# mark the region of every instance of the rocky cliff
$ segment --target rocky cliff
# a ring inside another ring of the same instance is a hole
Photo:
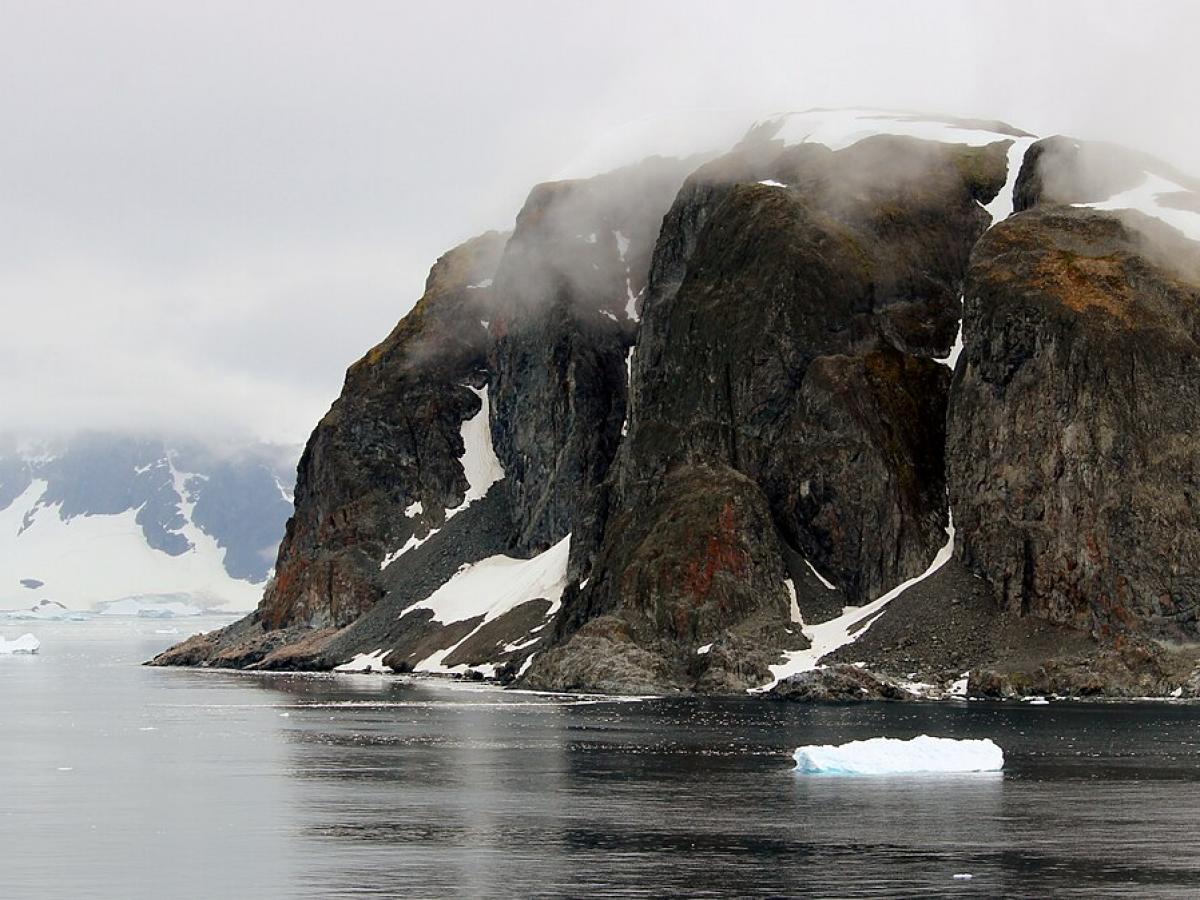
[[[1184,642],[1196,640],[1198,447],[1194,426],[1200,206],[1188,177],[1134,152],[1060,138],[1041,140],[1003,124],[872,112],[816,111],[783,115],[752,128],[737,147],[708,159],[652,159],[596,178],[535,187],[509,235],[487,234],[449,252],[432,270],[425,295],[386,340],[350,369],[342,395],[314,432],[300,465],[296,509],[262,604],[250,619],[167,652],[156,663],[474,673],[556,690],[735,692],[760,688],[828,659],[869,663],[884,675],[960,681],[958,669],[978,669],[1009,690],[1049,664],[1065,691],[1106,660],[1100,690],[1134,684],[1143,656],[1161,672],[1156,689],[1181,689],[1192,671]]]

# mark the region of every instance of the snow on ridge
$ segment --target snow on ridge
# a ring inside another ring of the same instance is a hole
[[[1117,194],[1099,202],[1075,204],[1077,206],[1105,211],[1131,209],[1157,219],[1183,233],[1189,240],[1200,241],[1200,213],[1162,205],[1158,199],[1159,195],[1173,193],[1193,193],[1186,188],[1153,173],[1145,172],[1143,181],[1133,188]]]
[[[629,239],[620,230],[614,230],[613,233],[617,246],[619,257],[621,261],[625,261],[627,252],[630,245]]]
[[[960,297],[960,311],[958,319],[958,327],[955,340],[948,354],[944,357],[933,357],[933,360],[949,368],[952,373],[955,369],[959,358],[964,348],[963,337],[963,330],[964,298]]]
[[[493,448],[490,426],[490,404],[487,386],[480,388],[469,388],[481,401],[480,410],[472,417],[464,421],[461,427],[461,435],[465,449],[460,461],[469,486],[462,505],[447,513],[447,518],[467,507],[470,503],[483,498],[494,483],[502,479],[505,472]]]
[[[934,574],[949,561],[953,553],[955,531],[951,512],[946,530],[947,540],[923,573],[894,587],[870,603],[857,607],[846,607],[842,615],[828,621],[802,628],[802,633],[810,640],[811,646],[805,650],[784,652],[785,662],[770,666],[773,681],[759,688],[753,688],[750,692],[761,692],[769,689],[786,677],[819,668],[823,657],[846,645],[851,644],[868,631],[877,616],[890,602],[910,588]]]
[[[827,590],[836,590],[836,586],[823,576],[807,558],[805,558],[804,562],[811,572],[821,583]]]
[[[804,625],[803,618],[799,607],[797,594],[794,581],[790,578],[786,578],[784,584],[789,596],[789,620],[795,624]]]
[[[825,109],[780,113],[765,120],[781,124],[774,136],[788,144],[811,142],[823,144],[835,150],[850,146],[865,138],[881,134],[905,136],[948,143],[981,146],[1003,140],[1015,140],[1014,135],[999,131],[993,131],[910,112],[866,108],[862,109]]]
[[[1006,182],[995,198],[983,208],[991,215],[993,226],[1011,216],[1014,210],[1014,195],[1016,183],[1026,153],[1037,138],[1029,137],[1027,138],[1013,138],[1013,145],[1008,149]]]
[[[635,294],[632,290],[631,280],[628,275],[625,280],[626,294],[626,299],[625,312],[628,320],[637,323],[640,319],[636,305],[638,297],[642,294],[642,290]]]

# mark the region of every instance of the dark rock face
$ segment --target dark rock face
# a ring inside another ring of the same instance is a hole
[[[594,581],[573,599],[567,597],[554,640],[573,635],[565,645],[539,657],[530,684],[585,688],[591,673],[618,656],[645,671],[629,689],[646,690],[656,677],[664,679],[660,688],[677,689],[703,684],[713,690],[738,691],[770,679],[768,667],[783,649],[801,649],[808,644],[791,618],[786,575],[763,494],[753,482],[730,468],[683,466],[671,472],[651,507],[619,513],[610,525],[613,534],[595,568]]]
[[[969,275],[964,326],[965,351],[953,385],[948,424],[948,472],[961,561],[988,581],[1005,609],[1106,635],[1130,631],[1193,641],[1200,632],[1197,605],[1200,591],[1200,431],[1194,412],[1200,405],[1200,358],[1197,343],[1200,307],[1200,249],[1144,217],[1049,206],[1018,215],[989,232],[975,250]]]
[[[744,183],[726,187],[714,209],[690,209],[709,202],[714,191],[703,181],[735,165],[724,159],[692,176],[664,225],[659,255],[694,244],[686,263],[655,259],[653,274],[664,273],[665,284],[652,279],[644,329],[634,359],[634,406],[621,466],[622,492],[630,496],[681,461],[720,459],[762,484],[784,536],[854,601],[861,601],[920,571],[943,541],[942,424],[949,380],[943,367],[910,351],[947,353],[956,333],[960,289],[970,247],[991,221],[976,201],[991,198],[1003,180],[1005,146],[949,149],[915,140],[869,139],[837,153],[805,144],[785,152],[764,169],[794,185],[791,189]],[[671,236],[671,223],[707,222],[694,238]],[[882,520],[887,527],[874,546],[861,540]],[[677,288],[670,274],[682,264],[688,272]],[[861,497],[864,484],[879,484],[879,493]]]
[[[405,611],[449,580],[463,566],[500,553],[531,556],[563,540],[575,527],[586,533],[594,517],[588,511],[618,445],[625,412],[627,347],[632,342],[651,249],[662,216],[692,162],[654,159],[594,179],[541,185],[533,190],[511,236],[486,234],[446,254],[431,271],[424,297],[387,339],[349,369],[342,394],[311,436],[300,465],[295,512],[279,555],[277,574],[252,621],[176,656],[172,650],[154,662],[191,664],[205,652],[226,664],[260,668],[334,667],[367,647],[388,649],[389,664],[403,669],[465,641],[444,663],[476,665],[486,648],[519,641],[551,604],[536,597],[495,621],[440,622],[425,613],[406,617]],[[487,388],[491,441],[506,475],[487,496],[458,513],[468,487],[462,463],[464,421],[480,413],[479,392]],[[537,642],[523,641],[522,653],[499,652],[491,663],[521,663]],[[415,538],[423,543],[387,561]],[[287,631],[288,640],[261,637]]]
[[[607,472],[620,441],[626,401],[626,354],[636,331],[636,302],[644,287],[651,249],[664,214],[691,164],[680,160],[651,159],[639,165],[586,180],[543,184],[534,189],[520,214],[495,279],[496,310],[491,326],[490,354],[493,442],[504,469],[515,518],[512,548],[520,556],[544,550],[569,533],[589,529],[591,501]]]
[[[1002,699],[1036,696],[1134,698],[1175,696],[1193,699],[1200,695],[1196,653],[1168,649],[1148,640],[1132,640],[1092,649],[1088,652],[1045,659],[1025,669],[1001,671],[985,668],[971,672],[967,687],[968,696]]]
[[[300,462],[296,492],[296,509],[279,552],[275,574],[257,614],[266,628],[347,626],[384,594],[379,561],[414,535],[422,535],[444,523],[445,511],[461,504],[469,487],[459,459],[464,452],[461,424],[480,411],[481,401],[468,386],[486,384],[487,331],[481,320],[488,318],[492,291],[484,284],[494,275],[507,236],[492,232],[476,238],[445,254],[431,270],[423,297],[387,338],[348,370],[342,394],[311,435]],[[408,517],[403,512],[419,502],[422,512]]]
[[[1006,142],[978,149],[890,138],[868,139],[841,152],[807,144],[783,151],[759,139],[702,168],[686,182],[663,224],[653,262],[643,325],[634,357],[631,422],[604,499],[609,515],[587,587],[567,595],[555,635],[565,646],[535,661],[531,682],[568,687],[584,680],[565,660],[618,651],[623,641],[659,657],[646,673],[670,671],[667,686],[762,684],[792,622],[783,594],[783,548],[799,552],[856,602],[924,570],[946,537],[942,449],[948,372],[925,355],[948,352],[956,331],[961,283],[971,245],[991,222],[978,201],[991,199],[1004,181]],[[740,547],[736,581],[752,589],[741,602],[724,601],[722,631],[757,630],[759,653],[738,660],[744,675],[705,681],[707,665],[681,668],[673,641],[702,643],[704,616],[688,613],[675,625],[665,611],[698,606],[678,565],[692,565],[718,523],[727,523],[721,546]],[[762,514],[721,519],[726,509],[687,500],[705,492],[713,499],[754,496]]]

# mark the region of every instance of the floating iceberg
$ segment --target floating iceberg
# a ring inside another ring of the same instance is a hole
[[[0,635],[0,655],[29,654],[37,653],[41,643],[32,633],[27,633],[9,642]]]
[[[923,735],[909,740],[876,738],[837,745],[812,745],[799,747],[795,752],[796,770],[805,774],[857,775],[936,774],[995,772],[1003,768],[1003,751],[990,739],[960,740]]]

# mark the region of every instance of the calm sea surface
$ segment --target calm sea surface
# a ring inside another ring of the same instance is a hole
[[[805,707],[756,701],[572,700],[443,683],[364,676],[265,676],[142,668],[138,663],[197,628],[197,622],[129,619],[55,623],[0,623],[5,638],[30,630],[43,640],[37,657],[0,657],[0,898],[707,896],[1200,896],[1200,708],[1181,705],[1103,706],[1059,703],[1044,707],[956,704]],[[994,738],[1009,760],[1002,776],[898,778],[801,777],[792,773],[791,751],[799,744],[922,734]]]

